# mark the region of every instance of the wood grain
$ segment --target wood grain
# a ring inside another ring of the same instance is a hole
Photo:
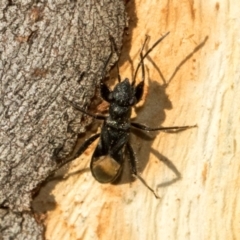
[[[129,28],[126,32],[120,62],[120,72],[122,77],[132,78],[133,71],[139,60],[139,51],[146,35],[151,37],[148,47],[169,30],[171,34],[153,51],[145,62],[147,71],[144,105],[138,108],[136,121],[152,126],[197,125],[199,127],[173,134],[163,132],[150,135],[151,140],[145,136],[133,135],[131,141],[139,161],[139,168],[145,180],[156,190],[162,199],[158,200],[140,182],[130,180],[127,170],[119,183],[103,185],[95,181],[88,170],[82,170],[89,166],[94,144],[81,156],[71,164],[68,177],[64,180],[57,183],[50,197],[47,187],[41,191],[43,198],[36,199],[35,203],[45,207],[46,239],[137,239],[141,240],[154,239],[174,240],[191,239],[197,240],[210,239],[240,239],[240,233],[239,174],[240,162],[240,131],[238,126],[240,117],[239,104],[240,100],[239,67],[240,62],[239,29],[240,23],[239,16],[240,2],[235,0],[227,1],[161,1],[153,0],[149,1],[137,0],[127,2],[127,10],[129,17]],[[78,171],[76,174],[69,174]]]

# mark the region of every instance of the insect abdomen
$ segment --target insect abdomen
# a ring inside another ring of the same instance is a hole
[[[91,170],[92,168],[92,173],[94,177],[98,182],[103,183],[110,183],[114,181],[119,175],[121,171],[121,165],[116,161],[109,155],[104,155],[106,156],[101,156],[98,160],[94,159],[94,160],[92,163]]]

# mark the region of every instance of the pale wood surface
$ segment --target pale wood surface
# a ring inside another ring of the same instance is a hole
[[[125,39],[120,62],[120,72],[122,77],[131,77],[131,72],[138,62],[139,57],[138,53],[146,33],[151,37],[148,47],[163,34],[170,30],[170,35],[152,52],[146,61],[147,71],[146,99],[143,107],[137,110],[138,116],[135,120],[150,126],[166,126],[198,124],[198,128],[194,128],[176,134],[162,133],[150,135],[156,137],[151,141],[147,141],[136,135],[132,135],[132,141],[144,179],[156,190],[162,199],[158,200],[138,181],[129,182],[127,172],[118,185],[102,185],[95,181],[88,170],[71,175],[66,180],[60,181],[55,187],[55,182],[49,183],[34,204],[48,210],[45,216],[46,239],[133,239],[143,240],[154,239],[174,240],[191,239],[197,240],[210,239],[240,239],[240,206],[239,202],[240,134],[239,126],[240,112],[239,108],[240,96],[240,50],[239,46],[240,32],[240,20],[239,16],[240,2],[236,0],[226,1],[161,1],[153,0],[149,1],[137,0],[128,2],[127,9],[129,16],[129,35]],[[69,172],[73,172],[87,168],[95,145],[93,144],[79,159],[73,162]],[[128,53],[133,62],[133,66],[128,60]],[[47,190],[53,188],[52,197]]]

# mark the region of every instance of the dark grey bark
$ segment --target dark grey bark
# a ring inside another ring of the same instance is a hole
[[[26,211],[30,211],[31,194],[38,184],[42,182],[57,165],[56,158],[62,158],[71,153],[79,133],[84,131],[87,121],[82,121],[82,114],[75,110],[63,99],[64,95],[68,100],[73,100],[81,106],[86,107],[90,104],[100,80],[104,65],[111,51],[111,45],[109,39],[109,35],[113,36],[119,49],[121,45],[123,32],[126,21],[123,0],[85,0],[39,1],[27,0],[11,1],[0,1],[0,81],[1,87],[0,102],[0,205],[2,209],[0,229],[4,239],[27,239],[26,232],[34,239],[30,232],[35,229],[35,238],[41,238],[41,228]],[[20,234],[23,230],[23,225],[31,225],[32,229],[24,232],[25,236]],[[116,53],[111,60],[107,70],[116,59]]]
[[[27,239],[32,240],[42,239],[43,234],[44,234],[43,230],[43,226],[42,226],[36,222],[31,213],[12,213],[14,212],[8,210],[0,209],[0,239],[29,240]]]

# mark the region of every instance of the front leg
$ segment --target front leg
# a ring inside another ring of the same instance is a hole
[[[105,120],[107,117],[103,115],[99,114],[93,114],[88,112],[79,106],[74,102],[71,101],[64,97],[63,98],[64,100],[70,103],[73,107],[74,108],[83,113],[94,118],[98,120]]]

